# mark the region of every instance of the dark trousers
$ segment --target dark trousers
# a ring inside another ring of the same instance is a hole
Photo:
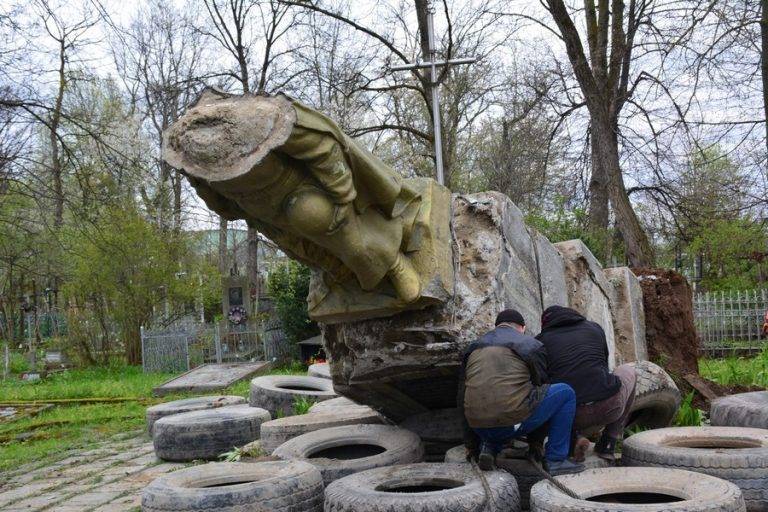
[[[621,381],[621,388],[612,396],[600,401],[587,404],[581,404],[577,406],[574,422],[574,431],[581,431],[591,427],[601,427],[605,425],[604,433],[614,439],[622,439],[623,431],[628,419],[634,399],[636,382],[636,375],[633,365],[621,365],[613,372]]]

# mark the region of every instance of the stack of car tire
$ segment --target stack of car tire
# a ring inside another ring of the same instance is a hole
[[[768,511],[768,441],[758,429],[740,429],[717,432],[703,427],[684,432],[677,429],[651,430],[626,439],[622,464],[647,467],[607,468],[604,461],[590,454],[585,473],[557,478],[579,494],[577,500],[543,478],[541,472],[524,459],[525,446],[510,449],[497,459],[498,471],[484,472],[467,462],[463,446],[444,451],[460,441],[452,411],[440,411],[408,419],[395,426],[375,410],[334,395],[330,379],[292,376],[257,377],[252,381],[249,406],[240,397],[209,397],[194,403],[165,404],[148,410],[147,419],[159,457],[173,452],[173,460],[192,460],[177,456],[197,444],[214,447],[203,455],[193,448],[194,458],[213,460],[220,454],[259,438],[264,457],[249,463],[212,463],[189,467],[160,477],[143,491],[142,509],[153,512],[204,510],[314,512],[359,512],[514,511],[530,509],[550,512],[588,510],[615,511],[654,510],[699,511]],[[632,422],[642,427],[655,428],[669,426],[681,401],[679,392],[667,374],[651,362],[637,363],[638,384]],[[299,400],[316,402],[305,415],[294,415]],[[679,437],[696,440],[696,447],[679,445]],[[445,456],[445,462],[424,462]],[[314,367],[315,375],[325,369]]]

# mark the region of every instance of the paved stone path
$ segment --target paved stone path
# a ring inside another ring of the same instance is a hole
[[[140,490],[159,475],[186,466],[182,463],[166,463],[156,458],[149,437],[143,432],[137,431],[123,434],[86,451],[65,453],[61,460],[45,465],[31,464],[0,474],[0,509],[4,512],[38,511],[65,512],[123,512],[140,510]]]

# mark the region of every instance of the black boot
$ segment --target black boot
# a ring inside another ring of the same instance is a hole
[[[596,444],[594,450],[596,455],[602,459],[614,463],[616,462],[615,452],[618,440],[609,436],[604,432]]]

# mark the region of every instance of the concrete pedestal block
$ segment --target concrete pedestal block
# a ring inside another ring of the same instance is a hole
[[[572,240],[553,244],[565,261],[566,286],[568,298],[568,306],[576,310],[588,319],[597,323],[604,329],[609,349],[609,366],[613,369],[616,365],[616,348],[612,314],[611,309],[611,298],[613,294],[613,286],[606,276],[600,263],[587,247],[581,240]]]
[[[605,273],[613,287],[611,298],[611,306],[613,317],[617,365],[630,362],[647,360],[646,332],[642,290],[639,281],[632,271],[628,267],[606,268]]]

